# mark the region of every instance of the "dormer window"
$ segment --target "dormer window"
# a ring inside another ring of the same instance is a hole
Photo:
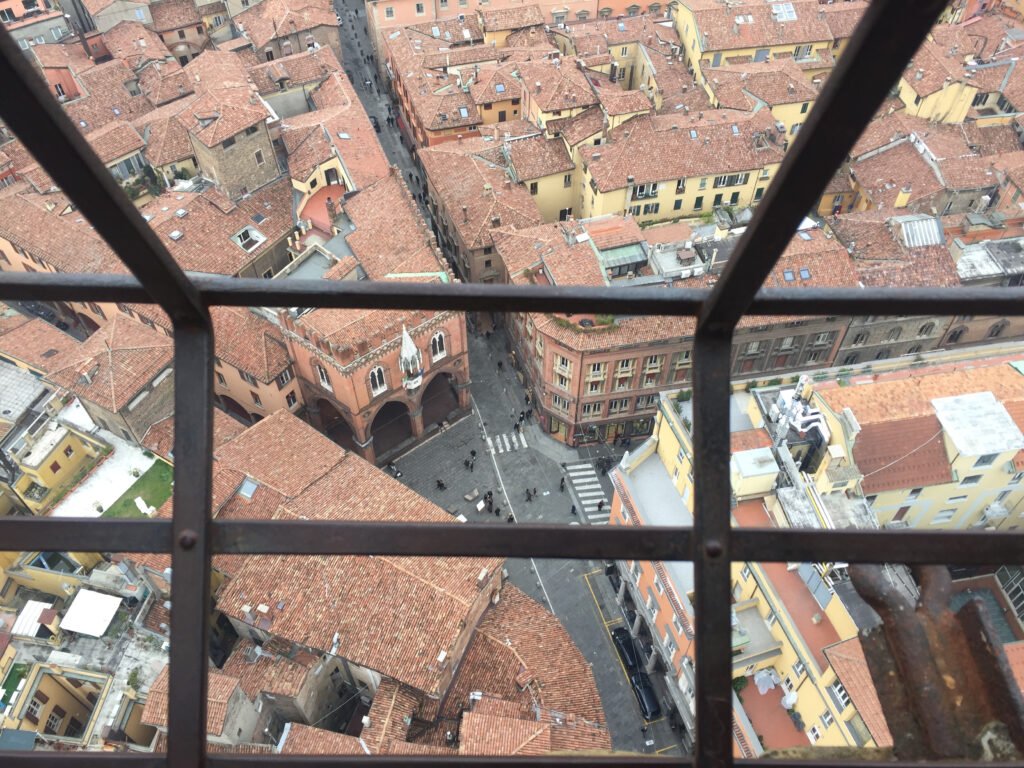
[[[237,244],[247,252],[251,252],[264,242],[266,241],[266,237],[253,227],[246,227],[231,238]]]

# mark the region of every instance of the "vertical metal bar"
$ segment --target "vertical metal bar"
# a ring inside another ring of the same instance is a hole
[[[705,326],[698,329],[695,339],[693,438],[695,498],[693,562],[695,579],[697,734],[694,758],[699,768],[728,768],[732,763],[732,724],[730,618],[730,507],[731,493],[729,469],[730,447],[729,431],[731,330]]]
[[[945,7],[949,0],[876,0],[868,8],[837,65],[830,74],[819,98],[753,217],[704,308],[702,317],[736,325],[784,250],[801,219],[807,215],[904,68]]]
[[[6,29],[0,27],[0,82],[2,86],[0,114],[41,166],[58,184],[142,284],[149,295],[175,320],[199,321],[204,312],[199,294],[167,251],[156,232],[146,222],[57,102],[40,76],[33,68]]]
[[[177,323],[174,328],[175,352],[175,412],[172,583],[168,756],[168,768],[201,768],[205,765],[209,618],[211,605],[210,582],[211,550],[209,533],[211,504],[213,337],[211,326]]]

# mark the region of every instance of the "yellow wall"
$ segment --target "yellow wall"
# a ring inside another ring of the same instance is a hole
[[[304,182],[292,180],[292,187],[302,195],[294,210],[301,211],[310,198],[323,187],[327,186],[326,171],[331,168],[336,171],[348,190],[355,190],[355,185],[341,161],[336,157],[332,157],[318,165]],[[316,187],[310,186],[315,179]]]
[[[104,560],[98,553],[85,553],[65,552],[61,554],[78,563],[83,569],[78,573],[63,573],[29,565],[40,552],[28,552],[26,553],[0,553],[17,555],[15,559],[4,565],[5,574],[17,584],[61,598],[66,598],[79,587],[96,565]]]
[[[562,209],[573,208],[575,196],[575,186],[572,180],[575,175],[574,171],[570,170],[532,180],[522,180],[526,187],[532,193],[533,184],[537,184],[537,193],[533,195],[533,199],[543,217],[545,223],[556,222]],[[564,179],[567,174],[570,178],[570,186],[565,186]]]
[[[173,166],[179,170],[185,172],[190,179],[198,173],[198,169],[194,159],[190,157],[188,158],[164,165],[154,167],[158,177],[163,179],[166,186],[171,186],[175,183],[175,178]]]
[[[484,31],[484,45],[493,45],[496,47],[501,48],[506,47],[506,40],[513,30],[497,30],[493,31]]]
[[[101,452],[100,446],[84,438],[72,430],[66,430],[66,434],[42,460],[35,467],[19,460],[19,466],[24,474],[16,481],[15,488],[26,506],[35,514],[40,514],[59,500],[61,493],[79,479],[81,471],[93,465]],[[38,502],[26,497],[25,493],[33,482],[49,488],[50,492]]]
[[[493,124],[502,121],[498,113],[505,112],[505,120],[510,120],[519,119],[522,105],[520,99],[518,104],[513,104],[513,99],[504,99],[506,100],[491,102],[491,109],[486,109],[484,104],[477,104],[477,110],[479,115],[484,124]]]
[[[901,76],[898,86],[898,95],[905,105],[907,113],[928,120],[958,124],[964,121],[972,105],[973,100],[978,91],[977,87],[961,82],[948,83],[943,89],[924,97],[918,97],[907,78]],[[910,78],[914,77],[913,72],[907,72]]]
[[[110,685],[110,677],[95,675],[76,675],[83,685],[75,688],[62,673],[70,673],[75,671],[38,664],[32,668],[12,715],[5,720],[6,727],[43,733],[48,718],[58,706],[65,712],[58,727],[53,735],[64,736],[73,718],[80,723],[86,736],[90,731],[90,723],[98,714],[103,696]],[[35,695],[39,691],[48,699],[40,705],[34,723],[25,716],[32,700],[42,701]],[[96,695],[95,703],[90,703],[86,697],[90,692]]]

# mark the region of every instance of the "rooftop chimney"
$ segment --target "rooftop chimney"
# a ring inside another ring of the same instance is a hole
[[[492,228],[501,227],[501,221],[500,216],[496,215],[491,217],[491,224]]]
[[[463,221],[464,223],[468,222],[468,206],[463,204],[462,209],[463,217]]]

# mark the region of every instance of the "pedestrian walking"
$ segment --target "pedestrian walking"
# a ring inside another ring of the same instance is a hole
[[[477,453],[475,449],[470,451],[470,455],[472,459],[475,459],[477,455]]]
[[[469,459],[465,459],[464,462],[464,467],[467,469],[471,468],[470,467],[470,461]]]
[[[528,407],[530,405],[531,399],[530,394],[527,392],[525,395],[525,403]]]
[[[602,511],[604,504],[604,500],[600,500],[598,503],[597,510],[600,513]]]
[[[436,482],[436,486],[438,490],[446,490],[447,487],[445,483],[441,479],[437,479]]]
[[[560,492],[564,492],[565,490],[565,479],[563,476],[560,480],[560,489],[559,487]]]
[[[494,515],[499,518],[501,513],[501,508],[499,507],[495,507],[493,511],[494,511]]]
[[[470,472],[474,471],[475,460],[470,460],[469,464],[469,468]]]
[[[577,514],[577,509],[575,505],[572,505],[570,511],[572,516],[576,516]]]
[[[536,487],[534,487],[532,493],[533,491],[533,495],[535,498],[538,494],[538,491]]]
[[[529,407],[526,411],[526,417],[529,421],[532,417],[533,409]]]
[[[532,502],[533,498],[530,489],[526,489],[526,501],[528,502]]]
[[[520,411],[519,418],[519,422],[521,423],[525,420],[526,416],[526,415],[525,411]]]
[[[499,372],[503,370],[503,362],[499,360],[497,363],[497,367]]]
[[[514,523],[514,515],[511,513],[509,513],[506,519],[507,524],[508,523]]]
[[[520,426],[518,422],[516,422],[513,427],[516,434],[518,435],[520,431]]]

